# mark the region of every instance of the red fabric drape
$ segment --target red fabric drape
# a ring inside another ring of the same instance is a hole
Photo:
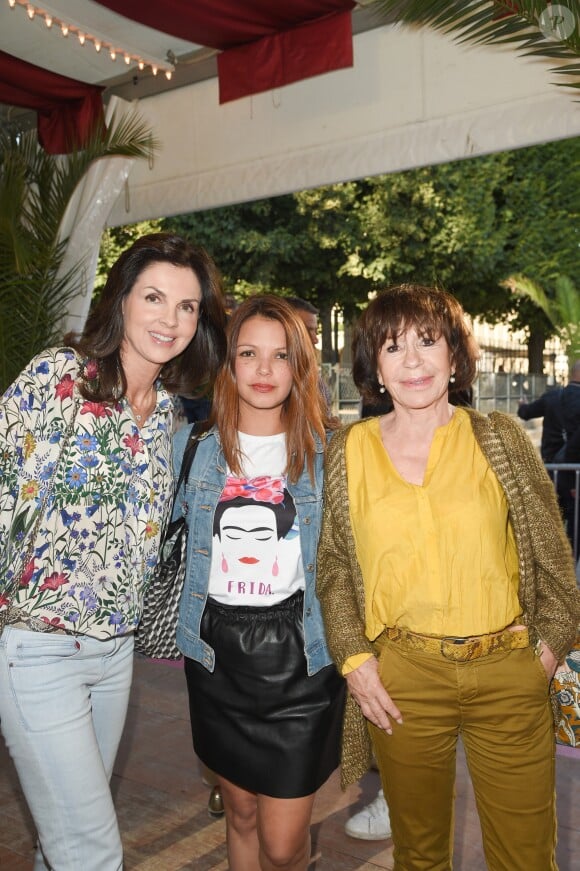
[[[353,58],[351,13],[341,13],[272,36],[264,37],[256,42],[226,51],[218,56],[219,88],[219,98],[222,103],[268,90],[341,68],[352,66]]]
[[[352,10],[356,4],[351,0],[275,0],[194,0],[164,0],[158,3],[145,3],[141,0],[96,0],[102,5],[126,17],[163,32],[203,45],[223,50],[262,38],[320,18],[336,12]]]
[[[102,5],[135,21],[199,44],[219,49],[224,52],[218,59],[221,102],[256,93],[330,71],[352,65],[352,39],[350,13],[356,4],[351,0],[287,0],[277,3],[272,0],[181,0],[166,0],[161,4],[144,3],[140,0],[98,0]]]
[[[55,154],[66,153],[76,148],[82,148],[88,138],[105,125],[101,94],[103,89],[97,86],[88,85],[43,69],[0,51],[0,102],[7,104],[36,110],[39,141],[48,153]]]

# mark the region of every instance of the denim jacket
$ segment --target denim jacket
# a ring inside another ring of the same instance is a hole
[[[226,465],[217,428],[215,427],[201,436],[188,481],[177,496],[173,517],[184,515],[188,523],[187,562],[185,582],[180,604],[177,628],[177,645],[184,655],[199,662],[213,672],[215,657],[214,650],[200,638],[200,626],[208,594],[213,536],[214,513],[226,481]],[[304,609],[303,613],[304,625],[305,653],[308,674],[312,675],[332,662],[326,643],[320,606],[316,593],[316,554],[322,514],[323,460],[323,447],[318,443],[315,459],[315,484],[313,489],[306,467],[296,483],[287,482],[287,488],[293,498],[299,522],[301,550],[305,577]],[[177,477],[191,427],[184,427],[174,436],[174,468]]]

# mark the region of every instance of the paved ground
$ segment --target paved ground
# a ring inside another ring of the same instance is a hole
[[[227,871],[224,820],[212,821],[207,814],[208,788],[201,782],[201,774],[191,748],[184,679],[180,666],[137,659],[134,685],[126,731],[116,767],[113,784],[126,853],[126,871]],[[379,871],[392,868],[392,842],[365,842],[347,838],[342,829],[349,815],[375,796],[378,786],[378,775],[370,771],[361,784],[342,793],[336,773],[317,795],[313,825],[314,871]],[[32,871],[33,832],[12,767],[0,738],[0,868],[4,871]],[[580,871],[580,750],[558,753],[559,871]],[[485,871],[474,800],[462,756],[458,764],[455,850],[455,871]]]

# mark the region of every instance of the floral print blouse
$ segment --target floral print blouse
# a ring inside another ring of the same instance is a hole
[[[140,431],[125,400],[113,406],[83,400],[75,383],[80,374],[78,358],[70,348],[52,348],[35,357],[0,401],[0,609],[9,605],[4,593],[16,576],[20,576],[19,590],[12,604],[24,614],[60,629],[103,639],[133,631],[139,620],[144,590],[156,563],[161,535],[171,508],[173,484],[171,454],[172,400],[163,388],[157,388],[157,406]],[[42,520],[31,542],[41,504],[48,488],[49,496]],[[74,416],[74,429],[60,457],[64,434]]]

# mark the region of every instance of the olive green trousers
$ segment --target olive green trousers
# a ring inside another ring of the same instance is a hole
[[[461,736],[475,793],[488,871],[557,871],[555,860],[556,827],[555,806],[555,742],[547,679],[541,663],[530,647],[492,653],[468,662],[451,661],[442,654],[411,649],[382,635],[377,647],[381,679],[402,713],[404,724],[393,723],[392,736],[368,724],[390,814],[394,845],[394,871],[448,871],[452,868],[453,824],[457,742]]]

